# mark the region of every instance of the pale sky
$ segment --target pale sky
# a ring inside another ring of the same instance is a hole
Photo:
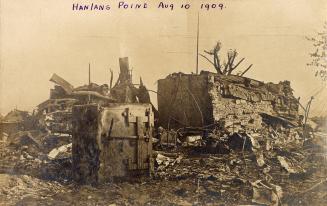
[[[245,76],[267,82],[271,81],[277,83],[283,80],[290,80],[296,96],[306,102],[312,94],[324,88],[314,101],[313,115],[327,114],[327,91],[319,79],[314,77],[314,72],[305,65],[309,61],[308,54],[312,48],[304,36],[311,36],[322,29],[323,22],[327,20],[327,0],[271,0],[175,1],[174,11],[156,8],[160,1],[155,0],[133,1],[124,1],[129,3],[148,2],[148,9],[117,10],[118,0],[73,1],[67,0],[1,0],[0,50],[1,59],[0,80],[0,113],[5,114],[15,108],[31,111],[40,103],[48,98],[53,84],[49,80],[52,74],[56,73],[77,87],[88,82],[88,63],[91,62],[92,82],[101,84],[110,82],[109,68],[113,69],[116,79],[119,69],[118,58],[128,56],[136,83],[141,75],[148,89],[157,90],[156,81],[174,72],[195,73],[196,51],[196,33],[197,11],[200,15],[200,29],[199,50],[210,49],[219,39],[223,46],[222,57],[229,48],[237,49],[240,58],[245,57],[242,69],[252,63],[253,67]],[[98,3],[112,6],[109,11],[72,11],[73,3],[85,4]],[[199,10],[200,2],[207,3],[223,2],[226,8],[222,10],[216,9],[209,11]],[[199,69],[214,71],[211,65],[199,57]],[[190,10],[179,9],[181,2],[189,2],[191,6]],[[152,100],[156,104],[156,95],[151,94]]]

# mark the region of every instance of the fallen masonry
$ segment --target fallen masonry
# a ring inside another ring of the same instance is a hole
[[[274,122],[293,125],[298,125],[299,119],[298,111],[299,107],[298,99],[293,96],[292,89],[289,81],[280,82],[279,84],[269,83],[265,83],[248,78],[235,75],[220,75],[215,73],[205,72],[201,72],[201,75],[176,73],[170,75],[166,78],[158,81],[158,110],[160,114],[159,124],[165,128],[171,128],[176,129],[187,126],[196,127],[201,127],[219,122],[223,123],[224,128],[231,132],[237,132],[252,129],[260,129],[267,119],[272,126]]]
[[[76,88],[68,82],[54,73],[49,81],[55,83],[54,88],[50,90],[50,98],[37,106],[37,111],[35,115],[38,120],[38,126],[50,133],[71,134],[72,130],[72,109],[74,105],[90,104],[93,103],[103,106],[109,103],[151,103],[148,92],[141,79],[138,89],[132,82],[132,77],[130,73],[128,58],[119,58],[120,72],[118,78],[115,84],[113,86],[112,77],[109,84],[105,84],[99,85],[90,81],[89,84],[77,87]]]
[[[127,57],[119,59],[120,73],[115,84],[111,80],[108,84],[98,85],[91,82],[87,85],[75,87],[57,75],[53,75],[51,80],[56,86],[50,92],[50,98],[38,106],[38,110],[33,114],[16,110],[1,118],[2,127],[0,146],[0,199],[12,205],[25,203],[61,205],[93,205],[95,201],[99,205],[276,205],[326,205],[327,171],[326,142],[327,136],[323,127],[324,123],[323,118],[315,119],[305,125],[299,113],[299,102],[294,96],[289,82],[267,83],[235,75],[221,75],[203,71],[199,75],[178,73],[172,74],[158,81],[158,113],[151,102],[148,91],[141,81],[138,87],[133,84]]]

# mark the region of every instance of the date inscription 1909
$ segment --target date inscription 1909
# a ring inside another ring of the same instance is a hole
[[[146,2],[142,3],[133,3],[122,1],[120,1],[114,6],[107,4],[99,4],[93,3],[87,4],[73,3],[72,8],[73,11],[84,11],[88,10],[93,11],[100,11],[111,10],[112,8],[116,8],[122,10],[138,9],[142,9],[155,8],[163,10],[174,10],[179,8],[188,10],[192,7],[196,7],[200,9],[201,10],[207,10],[205,11],[214,10],[222,10],[226,8],[226,6],[222,3],[203,3],[196,5],[195,5],[188,3],[183,3],[179,4],[173,3],[169,3],[162,1],[155,5],[151,5]]]

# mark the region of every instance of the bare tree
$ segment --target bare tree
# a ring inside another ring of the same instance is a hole
[[[323,81],[327,81],[327,58],[326,54],[327,50],[327,22],[325,22],[323,27],[323,31],[322,32],[318,32],[314,37],[306,37],[312,44],[314,49],[313,52],[309,53],[311,58],[311,62],[306,65],[316,70],[315,71],[315,76],[319,76]]]
[[[222,64],[221,61],[219,54],[221,47],[221,43],[218,41],[217,43],[211,51],[208,51],[204,50],[205,53],[211,56],[213,56],[213,61],[211,60],[206,56],[202,54],[198,54],[201,56],[211,63],[214,67],[216,70],[218,74],[226,75],[230,75],[244,60],[246,58],[243,58],[236,63],[235,64],[235,60],[238,54],[236,50],[229,50],[227,53],[227,63],[225,60]],[[237,75],[243,76],[252,66],[252,64],[251,64],[242,72]]]

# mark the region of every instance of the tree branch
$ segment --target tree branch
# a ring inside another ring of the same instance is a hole
[[[220,63],[219,58],[217,53],[215,51],[214,55],[214,59],[215,67],[218,73],[221,74],[222,74],[221,66]]]
[[[242,72],[239,76],[243,76],[246,72],[250,70],[250,68],[254,65],[252,64],[250,65],[249,65],[247,69]]]
[[[237,55],[237,53],[234,49],[230,62],[230,68],[233,68],[233,66],[235,59]]]
[[[211,52],[206,51],[205,49],[204,52],[210,55],[214,55],[213,54],[212,50]]]
[[[230,73],[235,70],[240,64],[240,63],[244,61],[245,58],[242,58],[234,67],[229,70],[228,74],[232,74]]]
[[[207,57],[199,53],[198,55],[199,55],[204,58],[208,61],[214,66],[216,65]]]

